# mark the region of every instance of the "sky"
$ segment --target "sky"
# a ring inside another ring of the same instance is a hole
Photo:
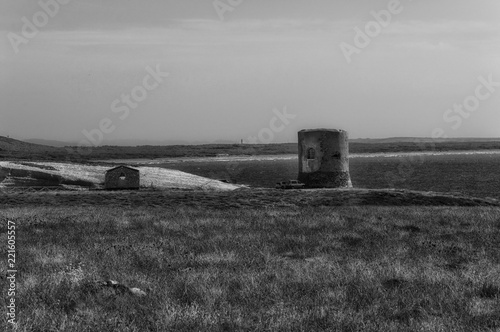
[[[317,128],[344,129],[354,138],[417,137],[500,137],[500,1],[496,0],[91,0],[1,0],[0,8],[0,135],[23,139],[33,138],[77,142],[83,145],[100,145],[121,140],[136,142],[162,141],[213,142],[219,140],[258,143],[296,142],[298,130]]]

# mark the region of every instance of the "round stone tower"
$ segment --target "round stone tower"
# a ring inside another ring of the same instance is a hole
[[[352,187],[349,170],[348,134],[346,131],[333,129],[313,129],[311,130],[302,130],[298,132],[299,170],[298,180],[304,183],[309,188],[343,188]]]

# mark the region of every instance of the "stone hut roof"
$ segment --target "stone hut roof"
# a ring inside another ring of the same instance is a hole
[[[139,170],[125,165],[121,165],[117,166],[113,168],[107,170],[106,173],[116,170],[120,168],[126,168],[133,171],[139,172]]]

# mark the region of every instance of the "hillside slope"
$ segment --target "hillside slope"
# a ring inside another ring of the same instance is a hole
[[[76,188],[80,187],[93,188],[103,188],[105,172],[111,167],[64,163],[46,162],[30,163],[0,162],[0,183],[0,188],[17,187],[37,187],[46,186],[68,188]],[[221,190],[233,190],[242,187],[235,185],[226,183],[187,173],[180,171],[154,167],[136,167],[140,172],[140,181],[142,187],[151,187],[159,189],[177,188],[186,189]]]
[[[4,151],[29,151],[33,152],[35,151],[39,152],[44,151],[50,151],[61,150],[57,148],[52,146],[30,143],[2,136],[0,136],[0,148]]]
[[[0,159],[28,159],[51,160],[60,160],[64,159],[67,153],[65,149],[51,146],[29,143],[14,139],[0,136]]]

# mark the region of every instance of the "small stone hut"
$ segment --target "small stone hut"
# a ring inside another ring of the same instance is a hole
[[[309,188],[341,188],[352,187],[349,170],[348,134],[346,131],[334,129],[311,129],[298,131],[299,167],[299,171],[298,180],[302,182]]]
[[[113,168],[106,171],[105,178],[105,189],[113,190],[114,189],[139,189],[140,185],[140,175],[139,170],[126,166],[122,165]]]

